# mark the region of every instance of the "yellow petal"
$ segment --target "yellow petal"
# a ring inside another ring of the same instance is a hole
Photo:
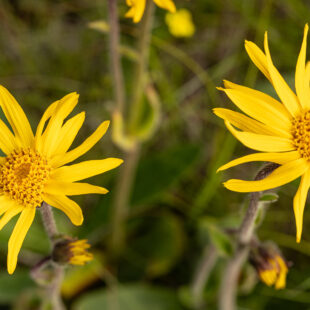
[[[255,43],[246,40],[245,43],[245,48],[248,54],[252,61],[261,72],[265,75],[268,80],[272,83],[272,81],[269,73],[268,68],[266,57],[264,53],[262,51]]]
[[[15,137],[2,120],[0,120],[0,149],[7,155],[9,155],[13,150],[23,146],[20,141],[16,138]]]
[[[167,10],[172,13],[175,13],[176,12],[176,8],[174,2],[171,0],[154,0],[155,4],[160,7]]]
[[[66,195],[70,196],[73,195],[77,195],[93,193],[104,194],[108,193],[108,190],[102,187],[97,186],[86,183],[72,183],[56,181],[50,180],[45,186],[45,192],[49,194],[56,195]]]
[[[85,179],[105,172],[113,169],[119,166],[123,161],[123,160],[116,158],[109,158],[101,160],[95,160],[85,161],[74,165],[68,166],[64,166],[54,170],[51,174],[51,178],[55,180],[59,180],[67,182],[73,182]]]
[[[74,140],[83,123],[85,119],[85,112],[81,112],[67,121],[61,129],[59,136],[59,141],[58,141],[56,146],[55,147],[55,154],[53,154],[53,156],[58,155],[64,155],[70,147]]]
[[[0,221],[0,230],[15,216],[20,213],[23,209],[22,207],[18,206],[15,203],[15,207],[12,207],[8,210],[5,213],[1,218]]]
[[[253,192],[262,191],[278,187],[282,185],[290,182],[302,175],[307,170],[309,166],[307,162],[302,158],[285,164],[276,169],[266,178],[262,180],[254,181],[247,181],[232,179],[224,183],[224,186],[230,190],[238,192]]]
[[[269,162],[273,162],[279,164],[284,164],[291,161],[296,160],[300,158],[300,153],[297,151],[291,151],[293,152],[275,153],[256,153],[244,156],[231,161],[228,163],[218,168],[217,172],[222,171],[235,166],[241,164],[249,162],[258,161]]]
[[[0,104],[3,111],[8,121],[11,126],[16,137],[23,146],[24,147],[29,147],[32,145],[34,138],[32,130],[28,120],[24,112],[13,96],[10,93],[7,89],[0,85]]]
[[[268,38],[267,33],[266,31],[265,36],[264,45],[265,49],[268,67],[268,70],[270,74],[273,84],[274,87],[279,97],[288,110],[291,114],[292,116],[296,116],[299,113],[300,109],[300,105],[298,100],[296,96],[287,84],[283,78],[273,64],[270,54],[268,44]]]
[[[82,211],[79,205],[75,202],[67,197],[63,195],[52,195],[45,193],[44,196],[44,201],[53,207],[54,207],[64,212],[69,218],[74,225],[78,226],[82,224],[83,222],[83,216]]]
[[[71,162],[81,156],[93,147],[102,137],[106,132],[108,128],[110,122],[109,121],[105,121],[99,126],[93,134],[89,137],[79,146],[74,149],[63,155],[59,155],[52,158],[50,162],[53,167],[59,167],[67,163]]]
[[[16,206],[16,202],[7,197],[8,196],[3,195],[1,196],[0,197],[0,215],[1,215],[7,211],[8,210],[15,207]]]
[[[57,141],[59,141],[61,128],[64,120],[71,112],[74,108],[78,102],[78,98],[79,98],[78,94],[74,93],[70,93],[61,99],[55,108],[54,112],[51,116],[46,128],[45,132],[43,133],[42,142],[42,153],[48,158],[52,156],[55,151],[55,147],[57,147]]]
[[[48,107],[44,113],[37,127],[35,138],[35,147],[41,154],[42,150],[42,136],[43,130],[45,126],[46,121],[54,114],[58,104],[60,100],[57,100]]]
[[[13,273],[16,267],[18,255],[22,244],[35,216],[35,213],[36,209],[34,208],[25,208],[22,212],[15,226],[12,234],[9,240],[8,247],[8,254],[7,263],[8,273],[11,274]]]
[[[307,196],[310,185],[310,172],[309,170],[302,176],[301,180],[300,185],[294,198],[294,210],[296,225],[296,242],[300,243],[302,233],[303,223],[303,214]]]
[[[267,103],[280,112],[281,112],[286,119],[286,123],[289,124],[291,120],[291,116],[290,114],[282,103],[267,94],[264,93],[255,89],[251,88],[241,85],[225,80],[224,81],[224,86],[229,89],[233,89],[241,91],[253,97],[258,98],[262,101],[266,102]]]
[[[270,100],[266,101],[261,97],[252,95],[248,92],[237,89],[224,89],[220,88],[220,90],[224,91],[237,107],[239,107],[243,112],[247,114],[251,117],[275,129],[281,129],[281,130],[289,133],[291,129],[291,122],[285,113],[283,113],[283,108],[280,110],[278,105],[271,104]]]
[[[310,107],[310,96],[309,81],[307,81],[306,76],[306,52],[307,42],[308,26],[306,23],[304,30],[304,35],[302,44],[299,56],[297,61],[295,79],[295,86],[297,95],[299,99],[300,103],[304,109],[309,109]]]
[[[217,116],[227,121],[236,127],[244,131],[260,134],[267,135],[281,136],[286,138],[290,138],[291,134],[287,131],[280,129],[276,129],[269,126],[261,123],[242,114],[228,109],[216,108],[212,110]]]
[[[229,122],[225,121],[225,124],[229,131],[242,143],[246,146],[254,150],[265,152],[285,152],[295,150],[295,146],[292,143],[290,139],[279,137],[274,136],[262,135],[257,134],[248,132],[242,132],[235,129]]]
[[[137,1],[132,1],[131,6],[132,6],[130,10],[127,12],[125,16],[133,19],[134,22],[137,23],[141,20],[145,9],[146,1],[147,0],[141,0]]]

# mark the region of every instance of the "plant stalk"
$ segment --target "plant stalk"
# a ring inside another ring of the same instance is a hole
[[[219,295],[219,310],[236,310],[236,299],[238,284],[238,280],[241,269],[248,257],[249,251],[249,243],[253,237],[255,225],[255,221],[258,214],[260,205],[259,200],[262,192],[253,192],[251,195],[250,203],[246,213],[239,229],[235,254],[228,262],[225,271],[224,269]],[[259,171],[254,180],[261,180],[265,178],[280,165],[272,163],[269,164]]]
[[[53,279],[51,283],[47,288],[47,295],[50,300],[52,304],[53,310],[64,310],[65,308],[61,298],[61,286],[64,276],[64,267],[57,264],[52,264],[54,271],[54,275]],[[39,209],[41,213],[43,224],[50,241],[51,246],[52,250],[56,240],[59,234],[55,221],[51,206],[44,202],[43,202],[41,207]]]

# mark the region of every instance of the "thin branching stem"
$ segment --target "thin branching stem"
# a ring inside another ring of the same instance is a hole
[[[124,163],[120,174],[118,180],[115,199],[114,202],[114,211],[112,237],[111,241],[112,251],[116,256],[122,251],[125,239],[125,222],[128,215],[129,203],[130,195],[133,184],[140,155],[140,143],[137,141],[133,149],[129,151],[125,154]],[[130,129],[136,126],[143,110],[142,103],[142,97],[145,83],[144,82],[148,65],[150,39],[153,21],[153,12],[154,8],[153,1],[147,1],[145,12],[142,22],[138,45],[138,50],[139,56],[137,64],[132,102],[129,108],[129,119],[128,121]]]
[[[259,199],[262,192],[253,192],[251,194],[250,203],[246,213],[239,229],[235,254],[228,262],[223,274],[219,295],[219,310],[236,310],[236,299],[238,284],[238,280],[242,266],[244,265],[249,253],[249,243],[253,237],[255,225],[255,221],[259,211]],[[265,178],[280,165],[272,163],[260,170],[254,180],[260,180]]]
[[[118,16],[117,11],[117,0],[108,0],[109,25],[110,25],[109,39],[109,43],[111,63],[111,70],[113,78],[114,89],[116,105],[118,112],[122,114],[124,109],[125,101],[125,92],[123,75],[121,61],[121,57],[119,52],[120,42],[120,33]]]

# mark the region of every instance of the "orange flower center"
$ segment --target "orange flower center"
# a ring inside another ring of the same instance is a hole
[[[310,160],[310,111],[307,111],[302,114],[294,119],[292,123],[292,128],[293,142],[295,146],[300,153],[302,157],[308,160]]]
[[[35,207],[40,206],[43,201],[43,195],[44,186],[49,177],[50,171],[51,169],[46,159],[41,155],[30,149],[23,149],[18,151],[16,150],[6,157],[5,160],[0,169],[0,187],[3,193],[8,196],[22,206],[27,207]]]

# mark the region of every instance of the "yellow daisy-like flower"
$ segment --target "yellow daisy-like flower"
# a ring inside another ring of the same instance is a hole
[[[125,16],[129,18],[132,18],[135,23],[138,23],[142,18],[145,9],[146,3],[147,0],[126,0],[127,5],[130,7],[129,11],[127,12]],[[172,13],[176,12],[176,8],[174,2],[171,0],[153,0],[155,4],[159,7],[167,10]]]
[[[94,193],[106,194],[107,189],[78,181],[103,173],[120,165],[122,160],[115,158],[85,161],[77,164],[67,165],[85,153],[95,145],[105,133],[109,125],[108,121],[103,122],[92,135],[76,148],[69,150],[72,143],[83,123],[85,118],[85,113],[81,112],[68,120],[64,121],[78,103],[78,96],[75,92],[68,95],[50,105],[41,119],[34,136],[27,118],[22,109],[11,94],[4,87],[0,86],[0,105],[11,127],[12,131],[0,119],[0,148],[6,156],[0,158],[0,216],[0,230],[15,216],[21,213],[9,240],[8,247],[7,267],[9,274],[13,273],[16,267],[18,255],[24,239],[35,217],[36,208],[41,206],[43,201],[50,205],[63,211],[70,219],[74,225],[81,225],[83,221],[82,212],[78,204],[66,196]]]
[[[181,9],[173,13],[167,13],[166,16],[166,23],[168,26],[169,31],[173,36],[178,37],[192,37],[195,32],[195,25],[193,24],[191,12],[185,9]]]
[[[258,273],[261,280],[263,282],[267,285],[270,286],[274,285],[276,289],[281,289],[285,288],[286,284],[286,277],[288,272],[288,268],[286,264],[286,263],[281,256],[277,255],[277,256],[268,259],[267,266],[264,266],[264,268],[258,269]]]
[[[250,148],[261,152],[248,155],[234,160],[222,166],[218,170],[224,170],[243,163],[255,161],[265,161],[277,163],[281,166],[274,170],[267,178],[257,181],[247,181],[232,179],[224,183],[225,187],[233,191],[242,192],[252,192],[268,190],[290,182],[301,176],[300,185],[294,199],[294,210],[296,222],[296,241],[300,242],[302,231],[303,212],[310,183],[310,91],[309,83],[310,79],[310,63],[306,63],[306,49],[308,28],[306,24],[304,31],[304,36],[296,67],[295,80],[296,95],[289,87],[274,65],[269,52],[267,33],[265,33],[264,46],[265,53],[252,42],[246,41],[245,46],[247,52],[254,63],[272,84],[278,95],[279,101],[264,93],[226,81],[224,83],[226,88],[221,88],[237,107],[249,116],[223,108],[214,109],[215,114],[225,120],[225,124],[228,129],[241,143]]]

